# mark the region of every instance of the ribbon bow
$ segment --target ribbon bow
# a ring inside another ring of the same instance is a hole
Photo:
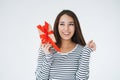
[[[52,30],[49,31],[49,27],[50,27],[48,23],[45,21],[45,25],[42,26],[40,25],[37,26],[38,29],[44,33],[42,34],[40,34],[41,41],[43,44],[49,42],[51,45],[52,43],[52,45],[56,50],[60,52],[60,50],[55,43],[56,42],[52,40],[49,36],[51,34],[53,34],[54,35]]]

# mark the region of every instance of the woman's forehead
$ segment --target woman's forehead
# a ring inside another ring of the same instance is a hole
[[[68,15],[65,14],[61,16],[59,22],[63,22],[61,23],[65,22],[74,23],[74,21],[72,17]]]

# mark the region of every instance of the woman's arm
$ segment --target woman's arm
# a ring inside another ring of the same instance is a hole
[[[54,54],[45,54],[43,50],[40,48],[39,51],[38,61],[37,68],[35,73],[36,77],[36,80],[48,80],[49,78],[49,73],[51,64],[53,59],[52,60],[52,55]]]
[[[87,47],[88,46],[85,46],[82,51],[81,53],[81,57],[79,61],[79,67],[76,73],[76,80],[88,80],[89,76],[89,64],[90,54],[92,51],[92,49]]]
[[[92,39],[91,41],[89,41],[87,45],[84,47],[81,53],[81,57],[79,61],[79,67],[76,73],[76,80],[88,80],[89,76],[89,64],[90,54],[91,52],[96,50],[96,45],[93,41]]]

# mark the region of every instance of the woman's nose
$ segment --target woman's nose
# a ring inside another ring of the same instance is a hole
[[[69,26],[67,25],[65,25],[64,29],[67,30],[69,29]]]

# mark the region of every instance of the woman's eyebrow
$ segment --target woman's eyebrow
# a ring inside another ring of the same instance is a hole
[[[60,21],[59,23],[64,23],[64,21]]]
[[[72,21],[68,22],[71,23],[75,23]]]

